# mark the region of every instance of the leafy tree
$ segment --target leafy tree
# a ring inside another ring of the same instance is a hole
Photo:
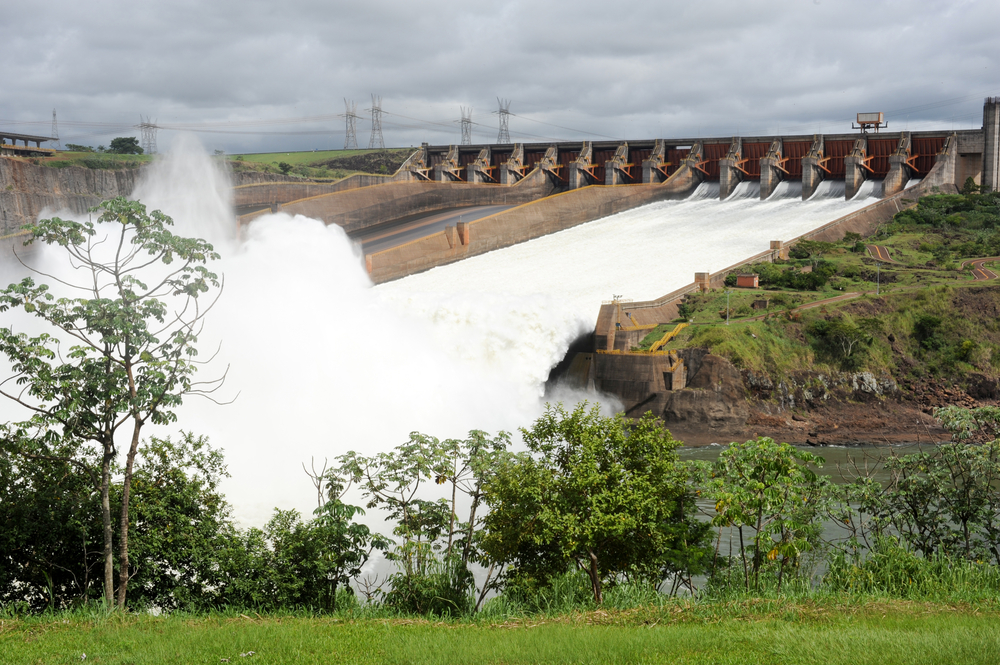
[[[130,513],[132,524],[130,559],[141,562],[129,578],[132,603],[169,609],[210,605],[216,583],[215,574],[217,555],[221,540],[231,529],[231,510],[218,488],[220,481],[228,476],[221,451],[212,448],[205,437],[183,432],[179,440],[153,437],[140,447],[137,465],[133,476]],[[120,503],[120,492],[115,497]]]
[[[285,162],[281,162],[277,165],[282,174],[287,174],[291,171],[293,167],[291,164]]]
[[[65,148],[69,151],[76,152],[87,152],[91,153],[95,152],[95,148],[78,144],[71,143],[67,143]]]
[[[9,358],[15,374],[0,384],[0,393],[26,408],[32,417],[0,426],[9,448],[25,458],[67,462],[94,477],[100,495],[103,526],[103,578],[106,603],[115,602],[113,541],[114,537],[111,516],[112,468],[118,456],[118,431],[127,436],[125,463],[120,488],[118,606],[124,608],[129,574],[129,512],[134,465],[143,427],[148,423],[167,424],[177,420],[174,411],[186,394],[211,392],[219,382],[194,383],[199,325],[207,310],[198,299],[219,285],[218,277],[204,265],[218,256],[208,242],[171,234],[172,219],[157,210],[149,214],[141,203],[120,197],[102,203],[94,212],[100,212],[99,224],[50,218],[25,227],[33,240],[62,247],[81,278],[79,283],[61,282],[82,296],[56,298],[46,286],[29,277],[0,291],[0,312],[16,308],[40,320],[53,332],[33,336],[0,327],[0,351]],[[61,340],[72,345],[60,353]]]
[[[711,523],[720,529],[724,527],[736,528],[738,534],[745,589],[760,588],[760,573],[768,561],[778,561],[777,581],[780,589],[786,568],[796,569],[803,553],[817,546],[827,478],[818,476],[809,466],[822,466],[823,458],[783,443],[777,443],[766,436],[742,443],[733,443],[720,454],[708,486],[717,511]],[[749,531],[750,545],[745,542],[745,530]]]
[[[99,567],[101,530],[92,517],[99,509],[99,497],[90,478],[67,462],[42,460],[14,454],[0,447],[0,606],[19,607],[33,611],[61,609],[86,602],[90,594],[95,566]]]
[[[486,504],[490,505],[483,547],[494,562],[512,565],[512,576],[531,577],[543,585],[573,565],[587,573],[595,603],[601,604],[605,586],[625,576],[659,583],[665,575],[676,574],[689,577],[702,566],[707,526],[694,520],[694,496],[687,486],[687,471],[678,464],[676,449],[680,444],[649,413],[635,423],[622,416],[602,417],[597,407],[587,411],[583,403],[568,414],[561,405],[547,405],[545,414],[521,434],[528,450],[502,461],[484,487]]]
[[[856,323],[848,318],[841,317],[832,319],[820,319],[809,325],[807,331],[813,338],[813,345],[820,353],[840,365],[842,369],[849,370],[859,367],[863,362],[874,340],[874,334],[878,328],[877,320],[864,321]]]
[[[473,431],[466,440],[442,440],[416,432],[411,433],[409,441],[391,451],[368,457],[352,452],[338,458],[341,465],[336,472],[347,483],[357,483],[368,500],[368,507],[386,510],[397,523],[392,534],[401,540],[387,558],[401,563],[401,571],[389,579],[393,589],[384,600],[399,609],[422,612],[451,612],[464,609],[464,599],[474,581],[467,568],[471,562],[486,563],[479,548],[484,483],[499,459],[505,456],[510,437],[504,432],[492,439],[485,432]],[[451,491],[435,500],[421,497],[421,488],[447,486]],[[496,582],[499,572],[491,567],[478,598],[479,603]],[[468,518],[463,522],[457,517],[459,495],[465,495],[470,504]],[[450,599],[443,605],[435,599]]]
[[[114,154],[142,154],[143,150],[136,137],[117,137],[111,140],[110,145],[107,151]]]

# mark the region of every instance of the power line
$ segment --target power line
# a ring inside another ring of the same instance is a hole
[[[156,154],[157,150],[156,138],[156,134],[158,127],[154,121],[150,121],[148,115],[144,121],[140,114],[140,123],[137,127],[139,128],[141,135],[141,140],[142,148],[144,153],[150,155]]]
[[[461,113],[462,117],[461,122],[461,145],[471,145],[472,115],[472,109],[470,108],[461,107]]]
[[[357,106],[353,101],[349,102],[345,99],[345,117],[346,125],[344,149],[357,149],[356,128],[356,120],[359,116],[356,115]]]
[[[58,127],[56,110],[54,107],[52,114],[52,118],[51,131],[50,136],[55,139],[57,149],[62,150],[62,145],[59,139]]]
[[[371,120],[372,126],[370,141],[368,147],[370,149],[384,149],[384,142],[382,133],[381,120],[382,111],[381,106],[382,99],[372,94]]]
[[[499,130],[497,144],[502,145],[511,143],[510,138],[508,125],[510,112],[509,110],[510,104],[510,100],[503,100],[498,97],[499,111],[498,109],[499,121]]]

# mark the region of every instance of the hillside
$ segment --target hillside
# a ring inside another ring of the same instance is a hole
[[[864,440],[908,440],[944,437],[929,414],[935,407],[955,403],[966,406],[996,404],[1000,394],[1000,285],[991,271],[970,259],[1000,257],[1000,194],[979,194],[967,186],[965,194],[926,196],[915,208],[901,212],[871,239],[851,234],[840,243],[801,242],[792,249],[789,260],[741,267],[726,279],[733,286],[688,296],[681,308],[682,319],[651,331],[637,348],[646,349],[681,320],[691,322],[666,349],[704,349],[729,361],[740,374],[749,414],[740,435],[769,435],[795,442],[830,443]],[[757,273],[761,288],[735,288],[736,273]],[[697,430],[682,419],[671,428]]]

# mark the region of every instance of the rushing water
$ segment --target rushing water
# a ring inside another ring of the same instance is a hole
[[[185,138],[160,160],[137,190],[136,198],[175,217],[179,233],[211,239],[224,257],[213,267],[225,276],[224,292],[207,319],[200,345],[207,355],[219,348],[217,356],[199,377],[217,376],[228,367],[227,383],[216,396],[229,405],[188,398],[179,413],[179,425],[208,437],[225,451],[232,477],[222,486],[241,521],[260,525],[276,506],[311,510],[315,495],[301,467],[351,450],[372,453],[399,445],[413,429],[441,437],[463,436],[470,429],[515,431],[541,413],[545,378],[576,337],[592,328],[601,302],[618,293],[637,300],[654,298],[691,282],[695,271],[715,271],[768,248],[770,240],[792,238],[871,202],[866,200],[843,201],[843,189],[830,182],[805,203],[793,187],[783,187],[765,202],[752,195],[752,184],[720,203],[717,184],[702,184],[689,199],[654,204],[373,288],[365,272],[360,252],[339,228],[299,216],[269,215],[257,219],[237,240],[228,181],[197,143]],[[49,248],[36,259],[48,270],[58,271],[59,252]],[[19,417],[9,404],[1,404],[0,416]],[[31,323],[11,317],[12,325],[26,327]],[[566,393],[567,401],[585,397]]]

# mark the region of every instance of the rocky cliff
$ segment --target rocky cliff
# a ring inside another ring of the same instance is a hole
[[[101,170],[73,167],[58,169],[41,166],[23,159],[8,157],[0,157],[0,236],[16,232],[23,224],[36,220],[43,210],[68,210],[75,213],[82,213],[106,199],[130,194],[144,169]]]

